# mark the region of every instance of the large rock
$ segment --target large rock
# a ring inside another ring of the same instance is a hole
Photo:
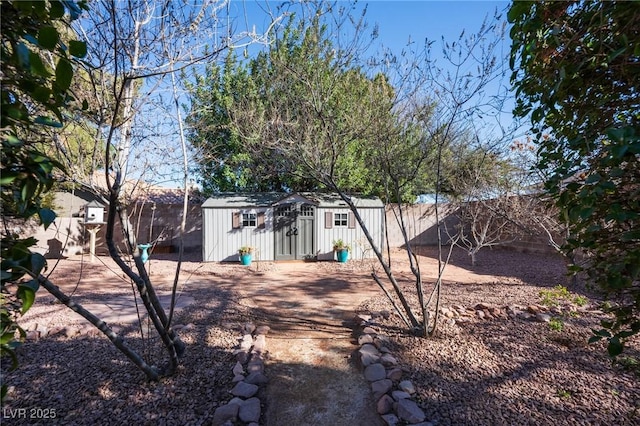
[[[244,398],[249,398],[254,396],[258,391],[258,385],[251,384],[244,382],[238,382],[234,388],[230,392],[232,395]]]
[[[240,420],[246,423],[254,422],[258,422],[260,417],[261,411],[261,407],[259,398],[254,397],[247,400],[239,407],[238,416]]]
[[[240,350],[246,352],[250,352],[250,350],[253,345],[253,338],[251,334],[245,334],[240,342]]]
[[[397,366],[398,362],[395,357],[393,357],[390,353],[386,353],[381,356],[380,360],[382,364],[388,367],[393,366]]]
[[[240,375],[244,373],[244,369],[241,363],[238,360],[235,365],[232,371],[234,374],[235,375]]]
[[[383,415],[381,416],[382,418],[388,426],[396,426],[399,422],[399,418],[394,414],[390,413],[390,414]]]
[[[397,403],[397,414],[399,418],[413,424],[421,422],[425,420],[426,416],[424,412],[413,400],[407,399],[400,399]]]
[[[412,396],[408,393],[403,391],[397,390],[396,390],[392,392],[392,396],[395,401],[399,401],[401,399],[408,399]]]
[[[256,337],[253,344],[253,350],[256,352],[260,353],[265,352],[266,346],[266,339],[265,335],[260,335],[256,336]]]
[[[362,345],[370,343],[373,343],[374,339],[373,339],[372,335],[368,334],[363,334],[358,337],[358,345]]]
[[[478,303],[475,307],[476,310],[488,310],[494,307],[493,305],[485,303]]]
[[[236,356],[236,360],[241,363],[246,363],[249,357],[247,351],[241,350],[236,350],[238,351],[234,351],[234,353]]]
[[[387,372],[387,378],[395,382],[397,382],[401,380],[403,373],[402,369],[396,367],[391,369]]]
[[[389,395],[385,394],[378,401],[376,406],[378,414],[384,415],[390,413],[393,409],[393,405],[394,401],[393,400]]]
[[[364,375],[367,380],[373,382],[387,378],[386,377],[386,369],[382,364],[378,363],[374,363],[366,367],[364,371]]]
[[[258,385],[264,384],[268,383],[268,379],[263,373],[259,372],[255,372],[248,375],[245,380],[248,383]]]
[[[214,413],[213,420],[213,425],[222,425],[228,421],[235,422],[237,418],[239,409],[239,405],[235,404],[227,404],[217,408]]]
[[[371,387],[375,401],[379,399],[384,395],[391,390],[393,384],[391,380],[387,379],[383,379],[371,383]]]
[[[364,344],[358,351],[359,355],[359,359],[363,367],[366,367],[370,365],[378,362],[380,358],[380,353],[374,345],[370,344]]]
[[[412,382],[408,380],[404,380],[397,385],[399,389],[412,395],[416,392],[415,388]]]

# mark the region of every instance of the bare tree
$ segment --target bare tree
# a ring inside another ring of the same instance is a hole
[[[168,362],[160,368],[153,367],[105,323],[64,294],[46,279],[42,284],[56,297],[95,325],[151,379],[174,373],[185,347],[171,326],[180,267],[175,272],[172,303],[167,314],[158,297],[141,257],[133,213],[129,209],[131,200],[142,179],[153,180],[149,174],[158,158],[145,157],[145,143],[168,132],[165,126],[182,135],[182,118],[177,107],[178,95],[175,74],[208,60],[215,60],[220,53],[232,45],[240,46],[263,39],[254,32],[238,32],[233,29],[227,1],[204,1],[194,7],[176,3],[139,0],[124,3],[113,0],[93,2],[91,13],[81,19],[78,31],[87,41],[88,49],[83,76],[82,93],[89,101],[84,105],[90,108],[92,135],[95,139],[94,147],[103,147],[102,161],[91,161],[84,170],[76,170],[69,178],[91,191],[108,203],[106,241],[110,255],[135,286],[150,320],[166,351]],[[151,108],[162,105],[162,94],[165,90],[169,92],[174,105],[172,121],[155,124]],[[102,166],[107,189],[94,179],[95,166]],[[189,190],[188,184],[184,177],[184,202],[183,229]],[[183,178],[185,174],[186,152],[182,136],[179,152],[183,157]],[[116,235],[116,222],[122,231],[122,239]],[[94,150],[91,158],[99,157]]]
[[[445,242],[441,231],[445,223],[442,216],[441,199],[448,176],[447,166],[451,156],[459,144],[463,129],[472,129],[477,138],[497,131],[502,135],[508,132],[501,123],[501,115],[508,92],[503,85],[505,77],[504,60],[500,50],[505,27],[497,14],[491,19],[487,18],[479,30],[466,37],[464,31],[456,41],[449,43],[442,39],[442,53],[445,65],[434,58],[434,42],[427,42],[422,50],[404,52],[399,56],[385,59],[385,63],[395,64],[411,72],[395,72],[396,75],[405,76],[404,81],[411,81],[410,99],[422,99],[422,103],[416,103],[410,110],[416,112],[414,116],[427,144],[422,156],[415,157],[419,160],[416,166],[434,171],[425,189],[432,189],[435,194],[435,211],[438,245],[438,275],[429,295],[425,296],[419,272],[418,258],[413,254],[404,223],[404,213],[400,207],[395,217],[402,230],[416,283],[419,301],[423,314],[423,334],[434,334],[437,328],[443,274],[451,255],[454,244],[458,243],[461,235],[450,236]],[[401,169],[395,172],[387,172],[392,182],[399,182],[408,168]],[[400,185],[395,183],[394,192],[398,197]],[[445,244],[449,244],[448,252],[443,251]],[[457,166],[453,160],[453,168]]]

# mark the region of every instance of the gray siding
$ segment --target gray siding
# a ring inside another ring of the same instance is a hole
[[[318,239],[317,244],[318,260],[330,260],[334,259],[333,245],[334,240],[341,239],[347,244],[351,246],[350,258],[355,259],[370,258],[375,256],[360,226],[357,222],[355,228],[351,228],[344,226],[339,227],[333,226],[329,229],[325,228],[325,222],[324,218],[326,212],[335,213],[345,213],[352,214],[349,209],[343,208],[317,208],[317,219],[316,223]],[[378,248],[382,247],[384,234],[383,213],[383,209],[379,208],[366,208],[364,209],[359,209],[359,213]]]
[[[274,212],[278,205],[293,203],[311,203],[316,206],[313,220],[314,226],[309,229],[303,222],[302,217],[297,218],[296,231],[307,237],[297,239],[298,248],[296,256],[279,254],[279,258],[302,258],[301,252],[315,254],[319,260],[334,260],[333,240],[341,239],[352,247],[350,259],[358,259],[374,257],[371,247],[359,225],[351,218],[352,214],[346,204],[335,197],[314,194],[307,197],[296,194],[284,197],[278,194],[267,193],[265,194],[223,194],[209,199],[202,205],[203,261],[239,261],[237,251],[242,246],[248,245],[256,248],[257,252],[253,259],[273,261],[276,257],[276,234],[274,220]],[[384,240],[384,208],[380,199],[356,199],[360,214],[374,240],[374,244],[380,248]],[[233,214],[238,212],[255,213],[265,212],[265,227],[234,228]],[[347,223],[342,226],[325,227],[325,216],[329,213],[343,213],[348,215]],[[251,202],[259,203],[252,207]]]
[[[243,246],[251,246],[255,248],[254,260],[273,260],[274,256],[273,228],[273,217],[270,209],[264,208],[245,208],[241,209],[233,208],[202,208],[203,220],[203,261],[239,261],[238,249]],[[238,211],[249,213],[265,212],[265,226],[261,229],[257,227],[242,227],[237,229],[233,228],[232,219],[233,213]]]

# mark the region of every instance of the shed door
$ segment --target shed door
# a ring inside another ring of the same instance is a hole
[[[305,204],[299,205],[291,204],[277,206],[275,210],[275,260],[309,259],[315,256],[314,219],[315,208],[311,205]]]
[[[312,205],[302,204],[299,210],[299,214],[297,217],[297,259],[309,259],[315,257],[314,248],[314,216],[315,210]]]
[[[282,260],[295,259],[296,251],[296,235],[297,231],[296,226],[296,215],[295,204],[278,205],[275,210],[275,260]]]

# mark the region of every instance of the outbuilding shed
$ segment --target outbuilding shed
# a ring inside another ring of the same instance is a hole
[[[371,247],[349,207],[337,194],[315,193],[253,193],[249,194],[231,193],[222,193],[207,199],[202,206],[203,234],[203,261],[238,261],[238,248],[249,245],[255,249],[255,260],[330,260],[334,258],[333,241],[340,239],[351,246],[350,257],[354,259],[373,257]],[[351,196],[359,213],[378,247],[382,246],[384,234],[384,206],[380,198],[372,197]]]

